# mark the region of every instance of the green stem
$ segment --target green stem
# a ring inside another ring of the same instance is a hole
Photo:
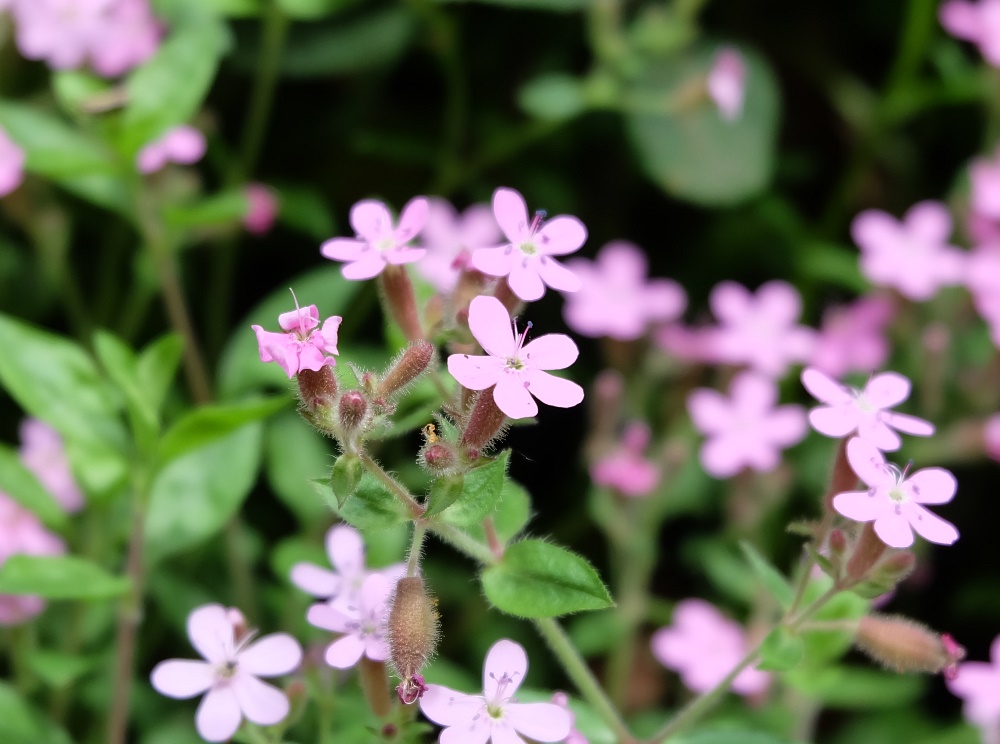
[[[362,450],[357,456],[368,471],[382,482],[387,488],[394,495],[408,508],[414,518],[422,516],[425,509],[416,500],[403,485],[390,475],[369,455]]]
[[[430,521],[427,528],[434,534],[460,552],[477,561],[487,566],[494,565],[500,561],[489,548],[458,528],[448,524],[437,521]]]
[[[23,625],[6,628],[4,633],[7,642],[8,654],[16,690],[24,697],[30,694],[34,688],[35,682],[33,675],[27,662],[27,657],[33,649],[34,639],[29,630],[30,626]]]
[[[413,525],[413,531],[407,564],[407,576],[412,577],[417,575],[419,569],[423,543],[426,535],[427,527],[426,521],[422,520],[414,520]]]

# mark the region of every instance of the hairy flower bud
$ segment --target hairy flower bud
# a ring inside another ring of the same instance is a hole
[[[439,638],[439,618],[435,607],[436,603],[428,594],[423,578],[419,576],[407,576],[397,582],[388,621],[388,631],[391,659],[401,683],[397,689],[401,698],[405,703],[404,695],[421,694],[422,678],[419,673],[433,653]]]
[[[938,634],[918,623],[905,617],[880,615],[875,614],[862,618],[859,622],[855,638],[856,646],[891,670],[902,673],[912,672],[945,673],[950,675],[958,663],[965,655],[965,650],[955,642],[951,636]]]
[[[491,387],[480,392],[477,396],[464,431],[461,436],[460,443],[478,453],[500,434],[506,420],[506,416],[496,405],[493,394],[495,388]]]
[[[888,548],[877,535],[874,530],[873,522],[867,522],[864,526],[847,565],[847,576],[854,581],[861,581],[868,578],[870,572]]]
[[[297,375],[297,381],[300,401],[303,408],[310,413],[317,412],[323,409],[330,409],[333,405],[337,391],[337,383],[332,367],[324,366],[317,371],[305,369],[300,370]]]
[[[352,434],[363,427],[368,409],[368,404],[366,398],[360,391],[350,390],[343,393],[339,400],[338,409],[341,430],[346,434]]]
[[[457,456],[450,444],[438,441],[433,443],[429,443],[422,448],[418,455],[418,462],[430,472],[439,475],[451,472],[457,461]]]
[[[390,316],[403,332],[408,341],[415,341],[425,338],[418,314],[413,287],[405,268],[400,265],[389,265],[378,276],[378,283],[384,304],[388,310]]]
[[[881,560],[869,571],[867,580],[853,587],[853,591],[863,597],[872,598],[880,596],[890,591],[913,571],[916,564],[916,557],[910,551],[894,552]]]
[[[376,400],[385,402],[415,380],[426,371],[434,356],[435,351],[433,345],[426,341],[419,340],[411,343],[391,365],[383,376],[376,390]]]
[[[339,506],[343,507],[347,500],[356,490],[360,482],[363,471],[363,465],[357,456],[346,452],[336,460],[332,469],[330,485]]]

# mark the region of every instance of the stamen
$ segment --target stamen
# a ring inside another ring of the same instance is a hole
[[[529,232],[532,236],[539,229],[543,221],[547,216],[547,211],[541,209],[536,211],[529,228]]]
[[[306,332],[305,328],[303,326],[303,319],[300,307],[297,298],[293,289],[289,287],[289,290],[293,296],[293,299],[295,303],[296,311],[296,318],[298,323],[300,335],[305,336]]]

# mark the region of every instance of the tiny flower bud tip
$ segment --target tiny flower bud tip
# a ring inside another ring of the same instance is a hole
[[[422,675],[418,674],[414,674],[403,680],[396,688],[399,699],[404,705],[411,705],[421,698],[428,688]]]
[[[368,409],[368,405],[364,395],[360,391],[352,390],[346,392],[341,396],[338,406],[341,429],[346,433],[353,433],[362,427]]]

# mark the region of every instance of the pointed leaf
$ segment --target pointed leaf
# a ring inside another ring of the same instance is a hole
[[[131,584],[127,578],[112,575],[92,562],[73,556],[64,556],[15,554],[7,559],[0,568],[0,594],[34,595],[49,599],[84,599],[91,600],[112,598],[125,593]]]
[[[457,526],[468,526],[480,524],[485,517],[493,513],[502,497],[510,451],[505,449],[494,459],[466,473],[463,491],[457,501],[440,513],[441,519]]]
[[[762,585],[779,603],[784,608],[790,607],[794,592],[782,574],[775,568],[749,543],[741,540],[740,547],[750,567]]]

